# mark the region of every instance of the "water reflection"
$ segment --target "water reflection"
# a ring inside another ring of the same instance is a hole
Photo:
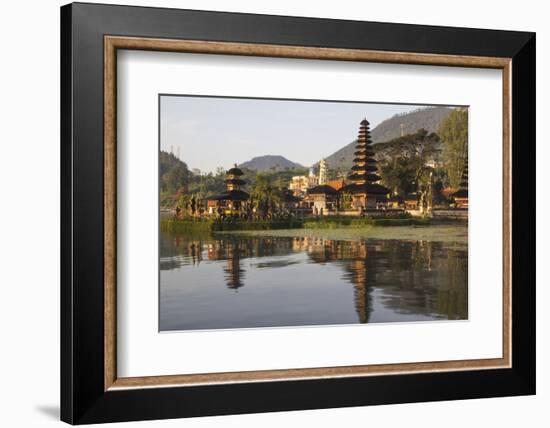
[[[355,240],[337,240],[314,237],[250,237],[228,236],[185,239],[176,235],[162,234],[160,254],[161,280],[161,330],[227,328],[405,321],[416,321],[446,319],[467,319],[467,248],[465,244],[427,241],[367,239]]]

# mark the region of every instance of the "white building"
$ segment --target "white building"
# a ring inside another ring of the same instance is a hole
[[[318,185],[321,185],[326,184],[327,180],[327,167],[325,159],[321,159],[319,165],[319,172]]]
[[[304,175],[300,175],[302,176],[296,176],[292,177],[291,181],[289,184],[289,190],[291,190],[295,196],[297,196],[305,194],[307,190],[310,186],[309,185],[309,177]]]

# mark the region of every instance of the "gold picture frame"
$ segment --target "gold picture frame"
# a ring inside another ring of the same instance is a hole
[[[207,41],[114,36],[106,35],[104,39],[104,280],[104,391],[123,389],[269,381],[369,376],[452,371],[510,368],[512,360],[511,279],[512,275],[511,194],[512,183],[511,160],[511,102],[512,58],[460,55],[431,54],[297,46]],[[118,377],[116,363],[117,359],[116,282],[116,176],[116,128],[117,50],[135,50],[158,51],[215,55],[231,55],[345,61],[485,68],[502,69],[503,95],[502,122],[503,168],[503,282],[502,287],[503,307],[502,340],[503,346],[501,358],[351,366],[216,373],[137,377]]]

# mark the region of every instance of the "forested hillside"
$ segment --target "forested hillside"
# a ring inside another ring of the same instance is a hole
[[[382,122],[371,131],[371,136],[374,143],[379,143],[388,141],[397,138],[401,135],[401,129],[403,124],[403,134],[413,134],[420,129],[424,129],[429,132],[436,132],[444,118],[448,116],[452,109],[447,107],[431,107],[419,110],[408,113],[394,116]],[[334,170],[349,170],[353,163],[355,147],[355,141],[352,141],[342,148],[326,158],[328,167]]]
[[[226,190],[226,171],[220,167],[215,172],[203,173],[197,170],[191,169],[186,164],[171,153],[161,151],[159,157],[160,192],[161,206],[171,206],[184,195],[195,195],[201,198],[214,194],[220,193]],[[287,187],[292,176],[306,174],[308,169],[287,160],[284,168],[274,166],[261,171],[240,166],[244,174],[242,178],[245,182],[244,188],[250,192],[255,186],[257,181],[261,180],[279,188]],[[272,158],[283,158],[279,156],[268,156]]]

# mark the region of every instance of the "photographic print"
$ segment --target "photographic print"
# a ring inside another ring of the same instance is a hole
[[[159,96],[159,331],[168,331],[435,321],[468,320],[468,108],[464,106],[434,106],[386,103],[249,98],[164,94]]]

